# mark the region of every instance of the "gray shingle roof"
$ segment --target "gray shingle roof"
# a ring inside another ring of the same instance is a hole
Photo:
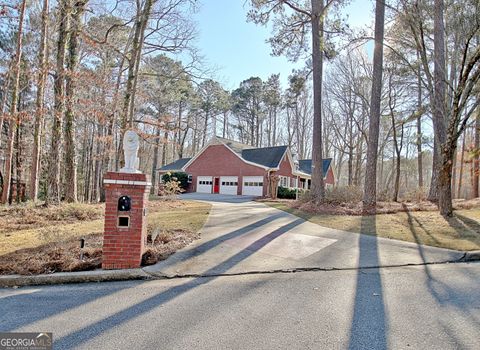
[[[192,158],[181,158],[160,168],[159,170],[161,171],[165,171],[182,170],[183,166]]]
[[[241,154],[242,158],[248,161],[258,164],[262,165],[269,168],[274,168],[278,167],[287,149],[287,146],[275,146],[277,147],[256,148],[248,149],[244,149]]]
[[[310,159],[307,159],[303,160],[299,160],[299,170],[304,173],[311,175],[312,173],[312,160]],[[323,176],[325,177],[332,160],[331,158],[326,158],[328,159],[323,159]]]
[[[241,156],[243,150],[248,149],[252,149],[255,147],[238,142],[223,138],[217,136],[216,139],[220,141],[224,144],[226,145],[236,153]]]
[[[243,144],[239,142],[217,137],[217,139],[235,152],[242,158],[247,161],[261,165],[268,168],[275,168],[279,167],[281,161],[287,150],[288,146],[280,146],[260,148],[255,148],[252,146]],[[181,170],[192,158],[182,158],[160,168],[159,171],[168,171]],[[299,160],[299,170],[304,173],[311,175],[312,159],[305,159],[303,160]],[[323,159],[323,175],[325,177],[332,160],[331,158]]]

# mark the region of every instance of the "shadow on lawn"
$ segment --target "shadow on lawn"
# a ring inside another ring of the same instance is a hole
[[[385,309],[381,277],[379,269],[358,269],[352,324],[350,332],[349,349],[387,349],[387,338],[388,326]],[[375,233],[376,220],[375,216],[365,216],[361,218],[361,233],[365,233],[368,231],[370,236],[363,234],[359,235],[358,252],[359,256],[358,261],[359,266],[380,266],[380,261],[376,236],[372,243],[372,229]]]
[[[208,283],[217,277],[208,277],[196,278],[178,286],[176,286],[136,304],[131,306],[97,322],[93,323],[55,341],[54,346],[60,348],[68,348],[72,346],[78,346],[101,334],[105,331],[140,316],[165,303],[172,300],[197,287]],[[227,271],[238,263],[247,258],[276,238],[304,222],[302,219],[298,219],[273,231],[267,235],[254,242],[243,250],[217,265],[204,273],[207,277],[210,274],[220,274]],[[229,238],[249,231],[244,229],[241,233],[237,230],[224,236],[220,239],[205,243],[204,249],[210,249],[224,241],[228,236]],[[257,222],[256,225],[249,225],[250,230],[261,225]],[[270,218],[269,220],[261,220],[260,222],[264,224],[275,219]]]
[[[452,228],[458,233],[461,238],[465,239],[477,244],[480,244],[480,223],[477,221],[455,212],[453,216],[447,219],[447,221]]]

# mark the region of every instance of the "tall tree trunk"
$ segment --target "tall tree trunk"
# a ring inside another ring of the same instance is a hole
[[[451,185],[452,167],[453,157],[456,150],[452,147],[443,147],[446,141],[445,102],[446,93],[445,72],[445,31],[443,15],[444,13],[444,0],[435,0],[434,5],[434,102],[432,114],[435,138],[438,146],[440,165],[440,171],[438,175],[438,202],[440,213],[444,216],[452,216],[452,198]]]
[[[479,186],[480,156],[479,154],[480,150],[480,106],[477,107],[475,124],[474,129],[475,127],[474,134],[474,140],[475,154],[472,161],[473,163],[473,185],[472,183],[473,191],[473,197],[478,199],[479,195]],[[480,98],[478,95],[477,98]]]
[[[65,200],[68,202],[77,202],[77,168],[76,153],[75,130],[75,116],[74,111],[76,83],[76,78],[75,76],[78,63],[78,56],[79,36],[81,28],[82,15],[86,6],[87,0],[76,0],[73,7],[72,20],[68,49],[67,69],[66,80],[66,100],[65,123]]]
[[[417,87],[418,88],[417,95],[417,108],[418,114],[417,121],[417,159],[418,181],[418,186],[420,189],[424,187],[423,174],[423,164],[422,141],[423,137],[422,132],[422,128],[421,121],[422,115],[420,111],[422,107],[422,88],[421,75],[420,64],[418,68]]]
[[[49,0],[43,0],[43,8],[41,18],[42,25],[41,28],[41,32],[40,45],[38,57],[39,68],[36,100],[33,144],[32,155],[32,160],[30,172],[30,198],[36,202],[38,195],[38,177],[40,161],[40,152],[42,128],[44,112],[44,101],[46,78],[48,66],[47,59],[47,41]]]
[[[13,60],[12,60],[9,65],[8,69],[6,73],[4,82],[2,100],[0,108],[0,145],[1,147],[1,143],[3,134],[3,127],[5,116],[5,108],[7,103],[9,87],[10,87],[11,78],[10,73],[11,75],[12,68]]]
[[[143,12],[142,12],[140,28],[140,39],[137,48],[135,58],[134,77],[132,89],[131,94],[131,102],[129,106],[129,123],[131,129],[134,125],[133,121],[135,102],[136,89],[138,81],[138,75],[141,59],[145,35],[145,31],[150,17],[152,7],[154,0],[146,0]]]
[[[311,13],[312,31],[312,56],[313,78],[313,94],[314,102],[313,125],[312,160],[311,194],[316,202],[323,202],[325,195],[325,190],[323,174],[322,129],[322,90],[323,68],[324,34],[323,30],[325,14],[323,0],[311,0],[312,14]]]
[[[151,194],[156,194],[157,192],[157,181],[156,174],[157,176],[158,157],[160,141],[161,130],[159,126],[156,127],[156,132],[155,136],[156,136],[153,155],[152,168],[151,179],[152,185],[151,190]]]
[[[56,73],[54,79],[54,118],[52,127],[51,142],[51,146],[49,155],[48,174],[48,188],[46,196],[46,203],[60,203],[60,150],[62,131],[64,104],[65,106],[65,88],[64,84],[65,74],[65,52],[67,39],[67,35],[69,28],[70,6],[70,0],[64,0],[59,3],[60,11],[59,16],[60,20],[58,32],[56,64]]]
[[[17,203],[19,203],[24,200],[23,191],[22,187],[23,184],[21,180],[23,176],[23,171],[22,173],[23,168],[22,147],[22,125],[19,119],[17,128],[16,137],[16,184],[16,197],[15,199]]]
[[[207,109],[205,112],[205,119],[203,127],[202,142],[202,148],[205,146],[207,139],[208,124],[209,112]]]
[[[460,166],[458,178],[457,198],[461,198],[461,193],[463,182],[464,161],[465,150],[466,132],[464,132],[462,142],[462,147],[460,161]]]
[[[138,11],[135,25],[135,29],[130,56],[128,70],[123,107],[121,116],[120,125],[121,130],[119,140],[117,152],[119,159],[119,168],[122,163],[122,159],[123,150],[122,146],[123,140],[123,135],[127,129],[128,125],[131,129],[133,126],[133,117],[135,101],[135,89],[137,82],[138,71],[141,59],[145,29],[149,19],[152,5],[154,0],[146,0],[143,10],[141,7],[136,10]]]
[[[277,107],[275,107],[273,117],[273,133],[272,146],[276,146],[276,142],[277,134],[276,135],[277,129]]]
[[[162,154],[162,160],[161,165],[163,166],[167,164],[166,160],[167,154],[168,136],[168,130],[165,130],[163,139]]]
[[[430,183],[430,187],[428,196],[428,200],[437,204],[438,200],[438,187],[439,169],[441,165],[440,158],[440,147],[436,137],[434,137],[433,151],[432,162],[432,174]]]
[[[376,186],[377,178],[376,173],[377,169],[378,145],[380,117],[380,111],[382,83],[383,57],[384,20],[385,12],[385,4],[384,0],[376,0],[375,21],[375,43],[373,63],[373,76],[371,100],[371,107],[369,123],[369,135],[367,147],[367,160],[365,178],[365,183],[363,201],[364,206],[368,209],[375,207],[376,203]]]
[[[226,133],[228,121],[228,113],[229,112],[225,111],[223,113],[223,128],[222,137],[225,138],[226,138]]]
[[[102,150],[102,139],[104,138],[104,130],[105,128],[100,119],[97,124],[97,128],[96,149],[94,159],[95,159],[94,166],[94,175],[93,188],[92,199],[95,203],[101,201],[102,176],[103,168],[104,168],[102,162],[103,158],[101,154]],[[103,148],[103,151],[105,151],[105,148]]]
[[[12,175],[12,165],[13,157],[14,141],[18,119],[17,113],[19,93],[20,75],[20,67],[22,52],[23,30],[23,26],[26,4],[26,0],[23,0],[20,7],[18,34],[15,57],[13,68],[14,70],[12,97],[10,109],[10,114],[9,129],[7,143],[7,148],[5,156],[5,172],[1,202],[4,204],[8,202],[10,196]]]

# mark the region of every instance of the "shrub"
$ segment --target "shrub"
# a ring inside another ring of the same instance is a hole
[[[162,179],[163,183],[167,184],[173,180],[179,182],[179,186],[183,189],[186,190],[188,186],[188,174],[184,172],[174,172],[172,173],[168,172],[163,175],[162,174]]]
[[[99,207],[84,203],[63,203],[57,206],[52,206],[50,210],[46,210],[43,214],[48,220],[57,221],[61,221],[76,220],[83,221],[99,219],[103,216],[103,210]]]
[[[286,187],[279,186],[277,192],[277,197],[281,199],[296,199],[296,189],[284,188]],[[299,189],[299,195],[301,191]]]
[[[343,186],[341,187],[336,187],[326,190],[325,198],[327,203],[335,204],[350,203],[356,203],[362,200],[362,192],[360,187],[354,186]]]
[[[168,183],[167,181],[163,187],[162,194],[162,195],[166,196],[168,200],[169,199],[173,200],[177,199],[177,195],[185,191],[182,187],[181,189],[180,183],[179,181],[171,180]]]

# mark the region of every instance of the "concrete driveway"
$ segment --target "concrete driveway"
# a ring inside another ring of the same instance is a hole
[[[463,256],[462,252],[419,245],[411,243],[337,230],[320,226],[284,212],[253,201],[251,197],[202,194],[193,193],[183,195],[182,199],[205,201],[213,204],[210,215],[201,231],[201,239],[186,247],[166,260],[144,269],[148,272],[166,276],[237,274],[278,270],[303,269],[341,269],[389,266],[455,261]]]

